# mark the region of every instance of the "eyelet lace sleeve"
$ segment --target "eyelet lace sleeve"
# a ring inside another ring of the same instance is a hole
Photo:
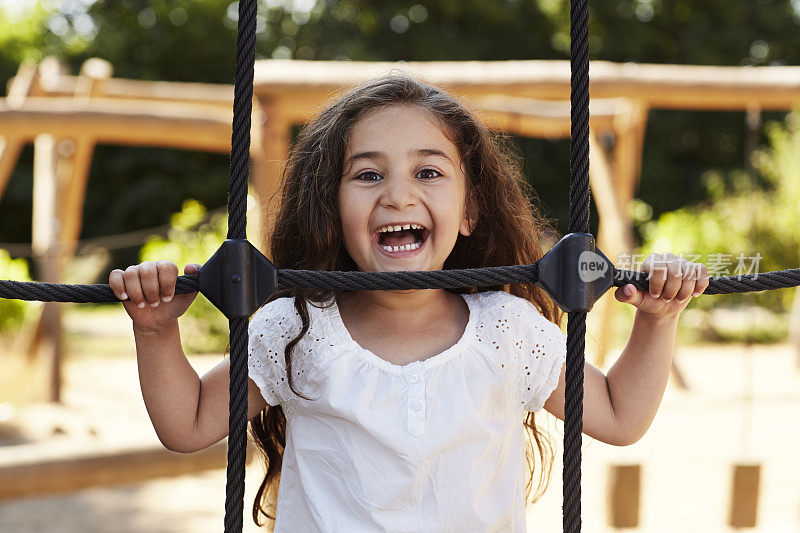
[[[268,405],[282,405],[293,404],[297,397],[291,390],[288,383],[284,355],[285,345],[299,333],[302,325],[301,319],[293,304],[293,298],[280,298],[266,304],[253,315],[249,323],[249,335],[248,366],[249,378],[255,382]]]
[[[539,411],[558,384],[562,366],[566,359],[566,336],[557,325],[546,319],[530,301],[512,296],[513,301],[506,304],[509,320],[513,325],[509,328],[510,358],[512,390],[516,403],[527,411]]]

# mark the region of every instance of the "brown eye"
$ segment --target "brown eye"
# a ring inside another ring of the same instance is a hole
[[[428,168],[420,170],[417,176],[425,180],[429,180],[442,175],[441,173],[434,169]]]
[[[380,175],[372,171],[365,171],[355,176],[355,180],[356,179],[367,181],[377,181],[377,179],[380,179]]]

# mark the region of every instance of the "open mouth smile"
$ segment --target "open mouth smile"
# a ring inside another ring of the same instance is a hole
[[[372,240],[383,254],[389,257],[397,258],[408,257],[417,255],[424,246],[430,233],[430,231],[423,226],[415,223],[399,223],[380,226],[372,235]]]

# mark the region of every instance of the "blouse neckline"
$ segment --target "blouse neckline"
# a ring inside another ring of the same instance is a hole
[[[432,368],[445,362],[462,352],[470,337],[475,329],[475,325],[478,320],[479,307],[476,303],[474,294],[459,294],[468,306],[469,313],[468,320],[463,333],[456,343],[439,353],[420,361],[415,361],[400,365],[392,363],[360,345],[353,339],[342,320],[338,304],[334,297],[326,315],[330,326],[337,336],[342,346],[346,346],[363,359],[372,364],[390,372],[400,374],[414,365],[420,366],[424,369]]]

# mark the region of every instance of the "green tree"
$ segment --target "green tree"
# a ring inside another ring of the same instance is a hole
[[[754,188],[750,176],[739,170],[726,179],[716,170],[703,175],[708,197],[702,202],[662,214],[657,220],[645,222],[641,228],[645,237],[641,250],[642,254],[667,251],[686,254],[690,260],[702,262],[709,267],[711,275],[754,274],[797,267],[800,261],[800,211],[800,110],[788,116],[785,124],[774,122],[767,125],[769,146],[757,153],[756,166],[767,185],[758,189]],[[754,302],[778,312],[788,312],[796,292],[793,288],[773,291],[719,296],[713,299],[698,299],[696,307],[707,308],[722,305]],[[700,255],[700,259],[693,259],[687,255]]]

